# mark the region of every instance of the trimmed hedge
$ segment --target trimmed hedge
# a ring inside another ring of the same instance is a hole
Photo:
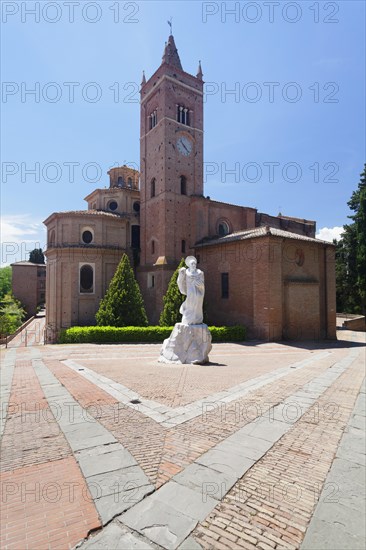
[[[59,343],[153,343],[162,343],[164,339],[169,337],[173,327],[162,327],[158,326],[140,327],[118,327],[91,326],[87,327],[72,327],[61,332],[59,339]],[[246,330],[244,326],[239,326],[219,327],[211,326],[209,329],[212,335],[212,340],[214,343],[221,342],[240,342],[246,340]]]

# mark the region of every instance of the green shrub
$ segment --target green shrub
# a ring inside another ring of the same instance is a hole
[[[13,334],[22,324],[24,318],[26,314],[20,302],[14,298],[13,294],[6,294],[3,298],[0,303],[0,335],[6,335]]]
[[[58,343],[157,343],[161,343],[170,336],[173,327],[147,326],[149,327],[114,327],[91,326],[89,327],[72,327],[61,332]],[[230,327],[209,327],[212,337],[212,342],[240,342],[245,340],[246,334],[246,330],[244,326],[232,326]]]
[[[171,326],[181,321],[182,315],[179,310],[185,298],[184,294],[181,294],[178,286],[177,281],[180,269],[185,266],[185,261],[183,257],[178,266],[172,276],[169,283],[166,294],[163,298],[163,303],[164,305],[163,310],[160,316],[159,323],[160,326]]]
[[[123,254],[122,258],[110,283],[107,291],[100,303],[96,318],[97,325],[102,326],[128,327],[130,325],[147,327],[148,323],[142,296],[127,254]]]

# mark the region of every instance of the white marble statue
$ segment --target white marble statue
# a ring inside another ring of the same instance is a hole
[[[179,271],[177,282],[179,289],[182,294],[186,295],[186,299],[180,307],[180,312],[182,315],[182,322],[176,323],[169,338],[165,339],[160,353],[159,362],[164,363],[187,364],[205,364],[209,362],[208,355],[212,348],[212,337],[207,325],[203,323],[204,276],[203,272],[197,268],[197,260],[192,256],[188,256],[185,261],[187,268],[182,267]]]
[[[192,256],[188,256],[185,261],[187,268],[182,267],[179,271],[177,282],[180,292],[187,296],[180,308],[180,312],[182,315],[182,324],[189,325],[201,324],[203,320],[203,303],[205,287],[204,286],[204,273],[199,269],[197,269],[197,262],[196,258]]]

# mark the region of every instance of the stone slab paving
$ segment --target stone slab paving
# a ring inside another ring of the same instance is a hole
[[[136,533],[132,533],[126,528],[117,523],[110,523],[106,528],[94,537],[82,544],[82,549],[93,550],[120,550],[124,549],[129,550],[149,550],[161,548],[141,537]],[[80,548],[79,544],[76,548]]]
[[[366,420],[365,406],[366,398],[364,382],[345,432],[340,442],[336,456],[326,479],[325,486],[301,546],[301,550],[315,550],[319,548],[326,550],[360,550],[365,548],[366,534],[366,495],[365,491],[366,461],[366,442],[365,438]],[[336,497],[329,499],[329,487],[336,489]]]
[[[216,507],[217,499],[221,500],[237,481],[256,463],[256,459],[247,458],[241,436],[245,435],[245,445],[250,444],[254,439],[254,446],[249,448],[249,454],[259,449],[265,452],[289,430],[292,424],[284,421],[270,418],[260,418],[246,425],[226,440],[204,454],[191,465],[153,494],[146,498],[119,518],[122,524],[137,531],[148,539],[170,550],[175,550],[190,535],[197,523],[201,521]],[[302,388],[301,394],[314,401],[352,364],[358,354],[358,350],[353,348],[348,355],[323,374]]]
[[[88,344],[78,345],[58,346],[58,351],[48,352],[44,359],[71,360],[137,393],[147,400],[155,401],[173,408],[180,407],[228,389],[257,377],[308,358],[321,351],[329,351],[324,345],[318,344],[309,349],[309,346],[291,346],[282,344],[256,343],[248,343],[241,344],[214,344],[210,355],[211,363],[205,366],[189,365],[163,365],[157,362],[161,346],[157,344],[106,346]]]
[[[267,550],[271,548],[298,550],[306,530],[336,451],[339,440],[352,411],[354,404],[364,373],[364,360],[356,356],[353,362],[334,380],[329,379],[329,386],[310,409],[315,415],[304,414],[297,422],[290,425],[289,429],[239,481],[227,494],[207,518],[198,524],[191,536],[205,549],[219,549],[244,548],[251,550],[259,548]],[[338,404],[338,409],[327,415],[329,405]],[[334,492],[334,487],[327,486],[327,498]],[[361,502],[363,493],[358,493],[358,507]],[[323,546],[315,545],[312,550],[323,550]],[[328,525],[328,530],[332,530],[332,525]]]
[[[335,360],[334,352],[322,355],[313,362],[312,357],[318,352],[309,350],[305,368],[292,368],[288,376],[278,380],[276,384],[267,384],[230,403],[210,401],[204,404],[201,415],[192,419],[188,419],[182,424],[168,430],[139,411],[139,405],[134,405],[134,409],[119,403],[104,391],[74,370],[67,367],[59,361],[45,359],[46,365],[82,406],[88,408],[91,401],[104,406],[96,409],[95,416],[120,442],[130,450],[151,480],[158,487],[164,483],[203,453],[247,423],[248,419],[253,419],[253,414],[246,414],[247,405],[254,406],[254,417],[263,414],[271,404],[274,405],[300,388],[317,374],[332,366]],[[347,350],[338,350],[337,356],[342,356]],[[181,383],[180,389],[185,388]],[[246,369],[246,360],[243,367]]]
[[[51,410],[47,409],[47,402],[32,367],[29,354],[21,354],[28,359],[17,359],[14,353],[6,354],[6,363],[1,368],[6,373],[12,361],[14,372],[8,404],[7,419],[1,444],[1,472],[0,477],[1,499],[1,520],[0,547],[5,550],[20,550],[24,548],[43,550],[73,547],[81,538],[86,537],[91,530],[99,528],[101,524],[84,479],[62,433],[56,427],[56,422]]]
[[[16,353],[16,349],[11,349],[6,352],[2,361],[1,378],[0,398],[1,404],[0,431],[0,437],[2,436],[4,429],[7,415],[9,399],[11,391],[11,387],[13,378],[14,369]]]
[[[261,503],[257,492],[271,475],[296,489],[296,483],[311,472],[319,484],[324,479],[334,456],[338,439],[345,425],[338,421],[334,430],[329,429],[331,397],[335,395],[345,409],[341,418],[347,418],[348,403],[353,405],[360,367],[357,347],[330,345],[326,350],[318,346],[292,350],[280,344],[260,345],[269,353],[258,354],[244,346],[240,348],[242,369],[255,357],[256,365],[269,360],[272,352],[284,357],[282,368],[279,359],[268,371],[232,386],[219,389],[217,381],[221,366],[213,367],[216,391],[205,395],[208,385],[203,387],[199,400],[197,389],[192,392],[189,384],[201,378],[193,376],[187,386],[187,368],[181,368],[177,379],[175,369],[166,368],[167,377],[178,382],[174,393],[169,381],[169,399],[159,402],[156,393],[141,391],[141,376],[138,384],[129,386],[90,369],[87,377],[82,350],[86,349],[92,363],[92,346],[50,346],[29,350],[18,347],[20,373],[35,371],[44,395],[42,405],[53,418],[52,423],[69,447],[68,468],[74,467],[80,476],[79,486],[88,490],[90,511],[97,511],[105,528],[78,545],[82,548],[148,549],[251,548],[271,549],[298,548],[305,532],[311,510],[307,493],[289,509],[276,511],[273,502]],[[75,541],[84,538],[95,523],[81,525],[79,518],[56,533],[48,546],[38,545],[35,537],[28,548],[61,548],[70,533]],[[136,348],[140,363],[147,349],[142,346],[95,346],[96,353],[107,363],[110,348],[125,358]],[[351,455],[357,465],[362,456],[361,447],[344,433],[345,443],[340,460],[345,462]],[[257,486],[248,505],[255,523],[245,516],[233,513],[243,505],[241,492],[250,490],[256,482]],[[40,476],[48,464],[63,463],[64,467],[53,478],[60,485],[68,477],[65,460],[49,462],[35,465]],[[164,474],[154,486],[151,482],[148,465],[157,460]],[[352,419],[352,429],[361,430],[365,404],[360,403]],[[48,537],[47,522],[43,524],[37,508],[32,537],[41,532]],[[336,474],[350,475],[356,489],[361,479],[340,461]],[[237,416],[237,406],[250,405],[252,414]],[[9,430],[13,421],[9,415],[4,435],[15,438]],[[121,399],[135,399],[143,401],[133,408]],[[20,549],[5,537],[4,549]],[[223,345],[216,348],[228,352],[227,364],[233,347]],[[156,378],[155,364],[144,370]],[[75,368],[64,365],[68,359],[76,363]],[[23,530],[18,540],[26,540],[27,532]],[[357,493],[349,502],[357,506]],[[9,482],[13,471],[4,472]],[[317,464],[319,457],[323,459],[320,470]],[[31,425],[25,422],[23,433]],[[115,414],[121,404],[121,414]],[[148,388],[155,382],[150,378]],[[239,365],[237,352],[234,359]]]
[[[147,494],[151,493],[154,489],[146,475],[129,452],[120,444],[106,428],[93,418],[86,418],[84,410],[51,372],[47,368],[40,357],[40,350],[34,350],[34,356],[33,365],[45,394],[54,404],[58,404],[65,411],[65,405],[73,409],[73,419],[67,414],[61,414],[57,419],[60,426],[71,448],[83,474],[97,509],[103,525],[107,523],[117,515],[133,506]]]
[[[160,423],[165,427],[174,427],[198,416],[202,414],[203,408],[211,403],[229,403],[238,399],[257,389],[274,382],[288,375],[292,369],[298,369],[303,368],[329,355],[329,351],[322,351],[313,355],[309,358],[291,364],[287,367],[278,369],[247,381],[223,391],[218,392],[214,394],[181,407],[173,408],[162,404],[156,401],[146,399],[138,393],[132,391],[123,385],[96,372],[72,360],[67,360],[61,361],[67,366],[77,372],[88,380],[92,382],[122,403],[129,407],[133,407],[132,400],[139,400],[139,405],[138,410],[158,423]]]

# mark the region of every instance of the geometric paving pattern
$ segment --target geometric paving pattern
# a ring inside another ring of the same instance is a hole
[[[365,455],[362,437],[365,420],[364,363],[364,335],[341,332],[342,341],[316,345],[277,344],[213,345],[209,367],[157,365],[160,346],[74,345],[25,347],[20,335],[4,354],[2,369],[3,428],[1,476],[2,521],[1,548],[72,548],[82,540],[81,548],[181,548],[257,548],[268,549],[362,548],[364,543],[363,498]],[[28,344],[36,344],[35,338],[28,338]]]

